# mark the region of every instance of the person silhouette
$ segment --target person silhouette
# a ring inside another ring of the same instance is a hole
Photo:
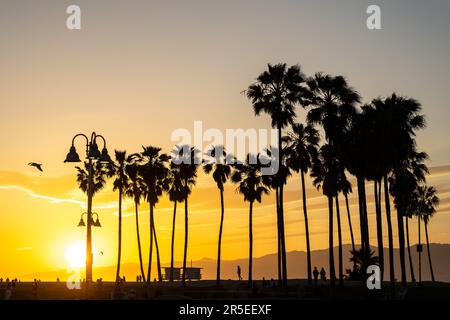
[[[314,283],[316,285],[317,285],[319,274],[319,272],[316,266],[315,266],[313,271]]]
[[[326,272],[324,268],[322,267],[320,271],[320,276],[322,281],[326,281]]]
[[[241,274],[241,269],[239,265],[237,267],[237,273],[239,281],[243,280],[242,279]]]

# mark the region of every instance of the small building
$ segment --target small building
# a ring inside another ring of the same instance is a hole
[[[201,280],[201,269],[203,268],[195,267],[186,267],[186,280]],[[176,281],[182,280],[182,272],[183,268],[175,267],[173,269],[173,280]],[[164,267],[164,272],[163,279],[167,281],[171,280],[170,279],[171,268],[169,267]]]
[[[173,279],[174,281],[179,280],[181,280],[181,268],[175,268],[174,266],[173,271]],[[170,280],[170,276],[171,268],[169,267],[164,267],[164,275],[163,279],[168,281]]]

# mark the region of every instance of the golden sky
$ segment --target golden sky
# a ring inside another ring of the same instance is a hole
[[[48,271],[68,267],[64,253],[72,244],[83,240],[85,229],[76,227],[86,199],[76,186],[74,166],[62,163],[75,133],[96,131],[106,137],[109,150],[125,149],[131,152],[140,151],[142,145],[160,145],[167,153],[172,145],[170,134],[176,128],[192,129],[194,120],[201,120],[206,128],[268,128],[270,123],[266,116],[255,118],[250,104],[241,93],[270,62],[299,63],[308,75],[318,71],[345,75],[366,100],[396,92],[416,98],[423,104],[429,127],[418,135],[419,147],[429,153],[433,170],[428,182],[437,186],[442,203],[430,229],[432,242],[450,242],[448,204],[450,151],[449,100],[450,67],[448,57],[450,50],[449,19],[450,5],[445,1],[434,0],[427,5],[404,0],[382,3],[383,30],[375,32],[365,29],[365,1],[287,1],[77,1],[82,10],[82,31],[68,31],[65,26],[65,9],[72,1],[0,1],[0,200],[1,206],[0,240],[0,275],[18,276],[37,271]],[[190,231],[189,259],[215,258],[219,215],[219,194],[210,178],[201,175],[190,201]],[[109,186],[93,200],[104,228],[94,229],[94,265],[111,265],[115,263],[117,242],[117,197]],[[225,195],[226,211],[223,252],[224,260],[247,256],[247,206],[229,185]],[[287,250],[304,250],[303,223],[299,200],[299,181],[296,175],[289,184],[286,197]],[[255,211],[255,257],[275,252],[275,217],[272,197],[268,197]],[[326,247],[327,224],[324,200],[308,181],[308,188],[313,250]],[[163,262],[168,260],[172,206],[164,197],[156,209],[157,228]],[[132,203],[126,202],[124,225],[123,262],[138,262]],[[144,204],[141,209],[141,228],[145,258],[148,244],[148,207]],[[176,256],[181,259],[184,213],[178,210]],[[45,173],[40,173],[27,166],[30,161],[43,162]],[[358,224],[356,202],[351,198],[354,229]],[[345,216],[343,211],[344,242],[349,241]],[[299,121],[304,121],[304,112],[299,110]],[[416,231],[414,227],[411,235],[414,243]]]

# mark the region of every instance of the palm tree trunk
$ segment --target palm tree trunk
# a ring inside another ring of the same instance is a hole
[[[281,244],[280,242],[281,250],[282,277],[283,281],[282,282],[283,287],[287,287],[287,272],[286,249],[285,239],[284,220],[284,215],[283,192],[283,186],[281,182],[279,193],[279,198],[280,220],[280,234]],[[278,126],[278,137],[279,159],[279,166],[283,165],[282,139],[282,132],[281,127]]]
[[[421,262],[422,248],[420,248],[419,253],[418,251],[419,268],[419,283],[421,283],[422,266]],[[418,217],[418,245],[421,247],[421,231],[420,214]]]
[[[397,211],[398,233],[399,241],[400,265],[401,263],[401,282],[403,287],[406,287],[406,277],[405,256],[405,237],[404,233],[403,216],[403,210],[401,209]]]
[[[365,184],[365,179],[359,175],[357,178],[358,187],[358,191],[360,204],[360,217],[361,221],[360,222],[362,230],[361,235],[362,239],[361,244],[362,242],[363,256],[363,263],[362,268],[364,271],[368,264],[370,253],[369,230],[368,230],[367,207],[366,199]]]
[[[282,266],[281,261],[282,263],[281,256],[281,248],[280,227],[280,216],[279,211],[280,213],[279,204],[279,190],[277,186],[276,189],[276,202],[277,230],[277,262],[278,270],[277,268],[278,274],[278,285],[281,286],[282,284]]]
[[[116,274],[116,284],[118,284],[120,279],[120,271],[121,257],[122,237],[122,188],[119,188],[119,204],[118,213],[119,217],[118,222],[118,256]]]
[[[346,192],[344,195],[345,199],[347,214],[349,226],[349,229],[351,238],[352,250],[355,251],[356,251],[356,249],[355,244],[353,231],[351,217],[349,206],[348,195]]]
[[[153,231],[155,244],[156,252],[157,263],[158,281],[161,282],[162,282],[161,266],[160,259],[159,247],[158,245],[156,231],[155,224],[153,221]],[[152,215],[152,219],[154,222],[154,218]]]
[[[306,247],[307,261],[307,272],[308,284],[312,286],[312,276],[311,257],[310,240],[309,235],[309,231],[308,218],[307,209],[305,184],[304,173],[301,169],[300,171],[302,188],[303,211],[304,215],[305,227]]]
[[[386,215],[388,230],[389,254],[389,263],[390,277],[390,281],[391,291],[393,292],[395,288],[395,276],[394,263],[393,240],[393,235],[391,217],[390,203],[388,183],[387,174],[385,174],[383,180],[384,178],[384,185],[385,207]]]
[[[283,195],[283,186],[280,186],[280,199],[279,197],[280,205],[280,222],[281,230],[280,228],[281,234],[280,232],[281,244],[281,251],[282,265],[282,269],[283,287],[287,287],[287,267],[286,250],[285,237],[284,220],[284,216]]]
[[[408,254],[410,269],[411,277],[411,281],[414,282],[416,281],[415,278],[413,264],[412,258],[410,245],[409,230],[409,218],[407,217],[405,217],[406,221],[405,220],[406,228],[406,234],[407,246]]]
[[[365,228],[364,232],[365,240],[365,250],[366,254],[365,255],[365,259],[366,267],[369,260],[370,246],[370,242],[368,222],[368,218],[367,203],[366,197],[365,182],[363,178],[362,180],[362,199],[363,203],[364,223],[364,228]]]
[[[223,230],[224,212],[224,200],[223,191],[221,188],[220,192],[221,206],[221,215],[219,231],[218,246],[217,266],[216,277],[216,284],[218,285],[220,284],[221,258],[221,250],[222,234]]]
[[[248,281],[249,287],[252,287],[252,268],[253,248],[253,233],[252,220],[253,202],[250,202],[249,211],[249,260],[248,277]]]
[[[365,231],[364,224],[364,213],[362,197],[361,179],[357,176],[357,182],[358,198],[359,214],[360,234],[360,238],[361,248],[365,253],[365,242],[364,229]]]
[[[145,274],[144,270],[143,265],[142,255],[140,238],[139,225],[138,210],[138,206],[139,206],[137,201],[135,201],[135,210],[136,230],[137,235],[138,251],[139,257],[140,269],[143,283],[144,282],[146,282]]]
[[[380,272],[381,270],[380,275],[381,285],[383,284],[384,270],[384,246],[383,242],[382,221],[381,202],[380,191],[377,184],[382,182],[379,182],[375,178],[374,183],[374,192],[376,212],[377,234],[378,253]]]
[[[183,263],[183,267],[182,282],[184,286],[186,282],[186,268],[188,239],[188,198],[186,195],[185,202],[185,233],[184,246]]]
[[[339,279],[339,287],[343,287],[344,284],[343,279],[343,267],[342,246],[342,232],[341,228],[340,211],[339,205],[338,194],[336,194],[335,202],[336,204],[337,228],[338,226],[338,259]]]
[[[173,280],[174,259],[174,252],[175,234],[175,228],[176,216],[177,202],[175,199],[174,204],[174,208],[173,217],[172,228],[171,247],[171,255],[170,274],[169,281],[172,282],[173,282],[174,278]]]
[[[151,280],[152,259],[153,247],[153,219],[151,218],[153,215],[153,204],[149,202],[150,212],[150,218],[149,216],[150,224],[150,237],[149,256],[149,260],[147,274],[147,284],[150,284]]]
[[[333,245],[333,198],[330,196],[328,196],[329,218],[329,258],[330,286],[332,295],[334,295],[335,279],[335,271]]]
[[[428,231],[428,222],[425,222],[425,230],[427,246],[427,250],[429,263],[431,276],[432,280],[432,282],[435,282],[435,278],[433,270],[431,255],[429,242]]]

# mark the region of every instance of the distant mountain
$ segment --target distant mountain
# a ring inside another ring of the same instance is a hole
[[[437,281],[450,282],[450,244],[430,244],[433,262],[433,267],[436,279]],[[268,279],[272,278],[277,279],[277,254],[270,254],[260,257],[254,258],[254,279],[260,279],[264,277]],[[292,251],[287,253],[288,269],[289,278],[306,278],[306,253],[303,251]],[[241,268],[244,279],[246,277],[248,260],[246,259],[238,259],[234,260],[222,260],[222,279],[237,279],[236,270],[238,264]],[[43,272],[28,274],[21,277],[23,281],[31,280],[37,277],[43,281],[49,280],[54,281],[58,276],[63,282],[71,275],[66,270],[59,270],[51,272]],[[216,270],[216,261],[213,259],[204,258],[191,263],[194,266],[202,268],[202,277],[205,279],[214,279]],[[316,250],[312,252],[312,266],[324,267],[328,275],[328,249]],[[94,267],[94,277],[112,281],[115,277],[116,266]],[[139,272],[138,264],[130,263],[124,263],[121,267],[122,275],[125,275],[128,280],[134,280]],[[431,280],[426,247],[425,245],[422,255],[422,280]],[[344,245],[343,251],[344,261],[344,269],[352,267],[349,261],[351,245]],[[418,279],[418,257],[415,244],[411,249],[414,270],[416,279]],[[396,278],[400,279],[400,270],[398,249],[394,249],[395,262],[394,260]],[[384,249],[385,265],[385,279],[389,278],[388,249]],[[410,270],[407,249],[406,251],[406,261],[407,279],[410,280]],[[336,267],[336,274],[338,271],[338,262],[337,264],[338,251],[337,247],[334,248]],[[156,277],[156,264],[152,270],[152,277]],[[181,262],[176,262],[175,266],[181,266]],[[377,253],[377,249],[374,246],[372,249]]]

